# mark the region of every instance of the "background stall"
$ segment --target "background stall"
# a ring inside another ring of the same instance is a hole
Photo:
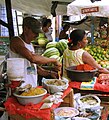
[[[104,0],[92,2],[89,0],[85,0],[85,2],[82,2],[82,0],[77,0],[73,2],[69,4],[68,3],[67,10],[67,14],[68,16],[83,15],[90,16],[92,18],[91,31],[91,39],[93,44],[92,45],[89,45],[91,46],[85,49],[89,52],[90,52],[91,55],[95,58],[97,62],[103,62],[103,64],[100,63],[102,67],[107,67],[108,69],[108,65],[107,64],[109,63],[108,56],[106,59],[106,57],[108,54],[108,45],[104,44],[104,42],[108,43],[108,37],[107,35],[106,39],[102,39],[97,42],[100,44],[94,44],[95,43],[94,34],[94,26],[95,28],[94,24],[96,24],[98,18],[107,17],[108,19],[109,13],[109,0]],[[94,85],[94,89],[89,92],[89,90],[79,90],[82,88],[77,87],[79,83],[80,87],[81,85],[81,83],[77,82],[75,83],[73,83],[75,92],[81,92],[83,94],[87,94],[91,93],[92,94],[96,94],[102,98],[105,102],[108,102],[107,96],[109,96],[109,91],[105,89],[107,87],[108,89],[108,85],[103,84],[105,85],[98,84],[100,85]],[[98,89],[95,90],[95,88],[96,88]],[[108,23],[107,24],[108,26]],[[103,65],[105,66],[102,66]]]
[[[92,17],[91,32],[92,34],[91,35],[92,43],[94,43],[94,31],[93,33],[94,29],[94,22],[95,22],[94,20],[95,16],[98,17],[108,17],[109,15],[109,11],[108,13],[109,9],[109,0],[100,0],[102,1],[95,0],[95,2],[91,2],[91,0],[85,0],[85,2],[82,2],[81,0],[78,0],[74,1],[72,3],[68,4],[67,9],[67,14],[68,16],[83,15],[92,16],[91,19]]]

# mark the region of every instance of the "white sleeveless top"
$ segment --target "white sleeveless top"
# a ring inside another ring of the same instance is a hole
[[[26,59],[24,57],[24,80],[25,82],[21,85],[24,86],[28,84],[31,84],[33,86],[31,87],[36,87],[37,85],[37,65],[32,63]],[[23,57],[16,53],[15,53],[9,49],[9,58],[23,58]],[[31,43],[29,44],[26,43],[19,37],[23,42],[26,48],[32,52],[34,53],[35,52],[34,49],[33,45]]]
[[[53,41],[52,34],[51,36],[52,32],[52,28],[49,28],[49,31],[45,33],[46,36],[49,41]]]

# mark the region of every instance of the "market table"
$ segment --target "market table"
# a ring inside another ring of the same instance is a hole
[[[102,102],[109,103],[109,85],[104,85],[100,84],[97,80],[97,79],[96,77],[95,82],[79,82],[73,81],[69,83],[69,85],[74,91],[74,93],[81,93],[82,95],[87,94],[94,94],[100,97],[101,100],[102,98]]]
[[[53,120],[54,118],[53,109],[54,109],[60,106],[65,106],[63,105],[73,107],[73,92],[72,88],[68,87],[63,93],[62,98],[63,100],[64,101],[57,104],[53,104],[51,108],[44,109],[40,109],[41,105],[42,107],[43,102],[41,102],[37,104],[33,105],[35,104],[29,104],[24,106],[18,103],[17,99],[14,97],[13,96],[8,98],[6,102],[4,103],[6,110],[7,111],[10,118],[10,120]],[[45,99],[48,95],[48,94],[45,97]]]
[[[107,85],[103,85],[98,82],[96,78],[96,81],[95,82],[91,81],[93,82],[79,82],[73,81],[69,83],[69,85],[73,90],[75,95],[75,93],[81,93],[81,95],[93,94],[98,96],[101,100],[101,106],[103,106],[103,108],[100,120],[108,120],[109,118],[108,119],[109,113],[109,86]]]

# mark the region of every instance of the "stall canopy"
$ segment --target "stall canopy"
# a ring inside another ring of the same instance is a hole
[[[22,12],[24,13],[28,13],[29,14],[42,16],[43,15],[51,15],[51,6],[52,8],[52,11],[56,6],[56,14],[59,15],[66,15],[67,13],[67,7],[68,3],[72,2],[74,0],[66,0],[68,1],[64,0],[11,0],[12,8]],[[0,0],[0,4],[5,4],[5,0]],[[52,6],[53,4],[54,4],[53,8]]]
[[[74,1],[69,4],[68,3],[67,10],[67,15],[70,16],[77,15],[79,15],[83,14],[81,15],[94,16],[105,17],[109,17],[109,0],[106,0],[96,1],[93,3],[92,4],[91,0],[83,0],[85,1],[81,0],[76,0]]]

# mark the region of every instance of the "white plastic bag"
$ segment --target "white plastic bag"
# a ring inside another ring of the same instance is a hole
[[[54,93],[63,91],[68,88],[68,80],[64,79],[60,80],[63,81],[65,82],[65,85],[60,86],[47,84],[45,83],[49,80],[51,81],[52,80],[57,80],[59,79],[47,79],[43,78],[42,81],[42,83],[43,87],[47,89],[49,93]]]

